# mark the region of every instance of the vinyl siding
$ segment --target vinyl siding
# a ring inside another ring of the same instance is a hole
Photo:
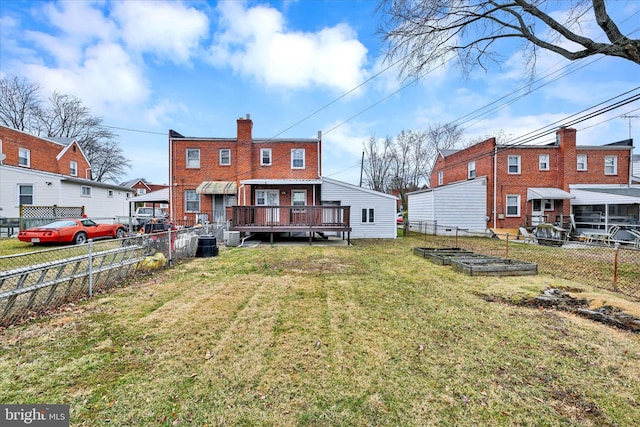
[[[322,201],[331,202],[340,202],[340,206],[350,206],[350,223],[352,228],[351,239],[366,238],[393,238],[397,237],[396,208],[397,198],[391,195],[374,191],[338,181],[323,178],[321,191]],[[374,223],[361,223],[361,210],[363,209],[375,209]]]
[[[432,223],[437,222],[438,228],[438,234],[445,234],[456,233],[452,229],[458,228],[467,230],[471,232],[484,233],[486,229],[486,178],[481,178],[470,180],[439,187],[426,191],[408,193],[408,217],[410,225],[422,222]]]
[[[129,205],[126,193],[122,188],[113,188],[113,197],[108,196],[109,188],[105,188],[103,183],[100,187],[89,184],[92,188],[92,197],[81,197],[81,183],[64,182],[59,175],[30,170],[22,170],[14,167],[0,166],[0,216],[7,217],[19,217],[19,209],[17,193],[19,184],[32,184],[34,191],[33,204],[40,206],[84,206],[87,216],[99,218],[114,218],[118,216],[128,216],[129,210]],[[48,181],[52,185],[46,185]]]

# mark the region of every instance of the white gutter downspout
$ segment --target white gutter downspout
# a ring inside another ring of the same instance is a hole
[[[494,143],[494,156],[493,187],[493,228],[497,228],[497,171],[497,144]]]

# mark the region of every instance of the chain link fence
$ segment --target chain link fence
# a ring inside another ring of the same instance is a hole
[[[412,234],[424,237],[424,247],[455,247],[472,251],[476,253],[534,263],[538,264],[538,272],[627,295],[637,299],[640,298],[640,249],[636,248],[636,242],[624,242],[618,241],[589,243],[579,240],[557,239],[541,239],[537,244],[518,235],[518,233],[490,236],[484,233],[472,233],[454,226],[448,226],[431,223],[421,222],[407,225],[404,229],[405,235]]]
[[[66,303],[79,300],[124,284],[132,278],[168,267],[182,260],[196,256],[199,244],[206,240],[209,245],[222,237],[224,227],[209,224],[198,227],[131,235],[125,238],[94,241],[81,245],[39,250],[35,252],[0,257],[0,325],[5,326],[38,316]]]

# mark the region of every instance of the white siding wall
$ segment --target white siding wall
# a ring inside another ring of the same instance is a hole
[[[129,208],[125,191],[121,189],[113,189],[113,197],[108,197],[108,188],[92,186],[92,197],[81,197],[81,184],[62,181],[59,176],[30,170],[22,170],[18,168],[0,166],[0,216],[7,217],[19,217],[18,190],[18,184],[29,184],[33,186],[33,204],[40,206],[85,206],[85,211],[88,217],[113,218],[117,216],[127,216]]]
[[[455,227],[477,233],[482,233],[486,232],[487,193],[485,177],[453,184],[435,188],[429,191],[408,193],[408,220],[411,225],[423,221],[431,223],[437,222],[438,228],[438,234],[455,234]]]
[[[329,202],[339,201],[341,206],[350,206],[350,223],[352,228],[351,239],[366,238],[395,238],[397,234],[396,213],[396,197],[394,196],[366,189],[353,185],[323,178],[321,200]],[[375,208],[374,223],[362,223],[361,209]]]

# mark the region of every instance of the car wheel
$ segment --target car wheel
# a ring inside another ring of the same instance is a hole
[[[118,228],[116,231],[115,237],[118,239],[121,239],[125,237],[126,235],[126,233],[124,229],[122,228]]]
[[[80,232],[76,234],[74,238],[74,243],[78,245],[81,244],[83,244],[87,242],[87,234],[83,232]]]

